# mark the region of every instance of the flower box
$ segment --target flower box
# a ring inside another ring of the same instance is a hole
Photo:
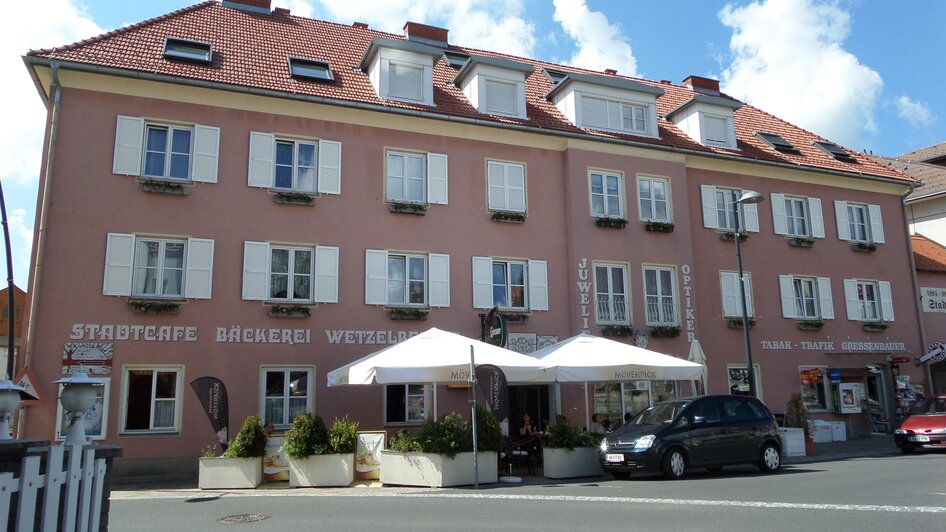
[[[271,305],[269,309],[269,315],[275,317],[311,317],[311,310],[308,306],[296,305]]]
[[[211,457],[199,459],[199,489],[254,489],[262,483],[262,457],[244,458]]]
[[[782,443],[782,448],[784,456],[806,456],[806,450],[804,429],[800,428],[780,427],[779,430]]]
[[[632,326],[628,325],[605,325],[602,331],[603,336],[610,337],[628,337],[633,336],[634,332]]]
[[[862,325],[863,330],[870,332],[880,332],[884,331],[888,328],[888,324],[886,322],[878,321],[873,322],[864,322]]]
[[[413,452],[404,453],[392,450],[385,450],[381,453],[381,482],[385,485],[440,487],[471,485],[475,483],[472,452],[459,453],[452,459],[445,455]],[[495,483],[498,479],[498,452],[479,452],[478,457],[478,479],[480,483]]]
[[[398,213],[418,215],[426,215],[428,208],[427,204],[420,203],[398,202],[390,203],[390,212],[394,213]]]
[[[180,307],[180,303],[169,301],[139,300],[129,300],[128,304],[132,311],[137,313],[156,314],[175,314],[179,313]]]
[[[313,455],[300,459],[289,458],[289,487],[344,487],[350,485],[354,478],[354,453],[336,454]]]
[[[188,195],[188,191],[183,183],[149,179],[141,180],[140,181],[143,191],[147,192],[171,194],[174,195]]]
[[[526,219],[526,214],[518,212],[497,211],[492,213],[491,220],[499,222],[524,223]]]
[[[407,321],[411,320],[418,321],[423,321],[427,320],[429,313],[429,309],[415,308],[393,307],[395,308],[388,308],[390,320],[403,320]]]
[[[310,206],[314,205],[315,199],[313,195],[301,192],[284,192],[278,191],[274,193],[274,200],[276,203],[287,204],[306,205]]]
[[[812,248],[815,242],[813,238],[801,237],[793,237],[788,240],[790,246],[797,247],[806,248]]]
[[[729,328],[734,329],[743,329],[743,322],[742,318],[728,318],[727,323]],[[748,318],[748,324],[749,328],[754,327],[755,323],[755,318]]]
[[[564,448],[554,448],[544,447],[543,452],[543,476],[554,479],[599,476],[603,474],[599,461],[600,450],[595,447],[577,447],[571,450]]]
[[[674,232],[674,224],[670,222],[649,221],[645,223],[645,230],[649,232],[670,233]]]
[[[628,222],[626,219],[613,217],[601,217],[603,218],[598,218],[594,221],[598,227],[620,229],[626,227]]]
[[[665,338],[678,337],[681,332],[681,328],[678,326],[655,326],[651,328],[650,333],[652,337],[661,338]]]
[[[868,253],[872,253],[876,251],[877,247],[874,243],[870,242],[857,242],[852,245],[852,249],[857,252]]]
[[[820,330],[824,327],[824,322],[820,320],[804,320],[797,322],[797,325],[800,330]]]
[[[736,233],[732,231],[720,233],[720,239],[726,241],[734,241],[736,237]],[[748,240],[748,233],[744,232],[739,233],[739,238],[740,242],[744,242]]]
[[[507,323],[528,323],[529,319],[531,316],[531,312],[517,312],[501,311],[499,313]]]

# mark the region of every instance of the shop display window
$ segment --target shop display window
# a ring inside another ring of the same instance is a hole
[[[806,408],[811,411],[828,410],[826,387],[826,368],[822,367],[800,366],[800,390],[805,403]]]

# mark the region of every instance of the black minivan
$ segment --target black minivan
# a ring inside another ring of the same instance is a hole
[[[690,468],[704,468],[714,471],[731,464],[756,464],[765,473],[777,472],[781,466],[781,441],[776,420],[767,407],[754,397],[735,395],[717,395],[664,401],[653,405],[640,413],[627,424],[606,435],[601,442],[600,462],[603,469],[619,479],[625,479],[635,472],[661,472],[669,479],[682,479]]]

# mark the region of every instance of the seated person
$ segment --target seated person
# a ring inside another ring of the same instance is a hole
[[[519,436],[522,437],[531,436],[535,434],[536,430],[534,426],[531,422],[531,419],[528,413],[525,413],[520,424],[519,431]]]
[[[603,424],[600,414],[596,414],[598,413],[592,415],[591,421],[591,425],[588,431],[593,434],[602,435],[606,434],[607,430]]]

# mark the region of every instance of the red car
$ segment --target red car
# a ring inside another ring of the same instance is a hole
[[[914,414],[907,418],[895,432],[895,441],[898,447],[905,453],[911,453],[918,449],[946,449],[946,395],[942,395],[930,401],[925,413]]]

